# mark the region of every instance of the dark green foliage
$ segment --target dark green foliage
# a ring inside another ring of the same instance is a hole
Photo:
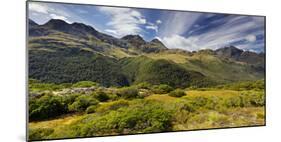
[[[173,87],[183,87],[181,88],[187,87],[191,84],[193,80],[201,80],[205,78],[204,75],[203,75],[198,72],[190,71],[173,62],[171,62],[167,60],[154,60],[144,56],[140,56],[140,57],[129,58],[125,58],[120,61],[123,71],[126,75],[130,83],[134,83],[136,84],[140,83],[145,82],[155,85],[164,84],[166,84]]]
[[[93,94],[94,98],[95,98],[99,101],[102,102],[108,101],[110,98],[105,92],[101,91],[97,91]]]
[[[135,105],[129,107],[125,107],[121,108],[116,111],[111,111],[101,116],[92,115],[82,120],[84,122],[83,125],[78,125],[76,128],[78,135],[83,136],[88,136],[109,135],[118,133],[125,134],[133,134],[137,132],[139,133],[160,132],[167,131],[171,130],[171,113],[163,108],[161,104],[156,102],[150,102],[144,101],[146,102],[140,102]]]
[[[85,80],[97,82],[104,86],[125,86],[129,84],[126,78],[120,70],[120,66],[115,59],[105,56],[98,55],[84,51],[78,48],[69,48],[62,51],[58,51],[54,53],[52,52],[48,52],[31,50],[29,53],[29,77],[40,80],[43,82],[62,83],[73,83]]]
[[[117,93],[118,96],[122,98],[129,99],[137,98],[139,97],[138,90],[134,87],[127,87],[119,89],[119,91]]]
[[[168,85],[164,84],[159,84],[161,85],[157,85],[153,86],[152,91],[157,94],[165,94],[170,92],[174,90],[174,88]]]
[[[68,106],[69,110],[69,111],[74,112],[81,112],[85,111],[88,107],[93,105],[97,105],[99,102],[91,96],[84,95],[80,95],[82,96],[77,97],[74,102],[70,105]]]
[[[96,105],[91,105],[93,106],[89,106],[86,110],[86,112],[87,114],[96,112],[96,110],[98,106]]]
[[[54,132],[54,129],[48,128],[38,128],[34,129],[29,129],[29,140],[41,140],[41,139],[46,137],[50,135]]]
[[[30,100],[29,105],[29,117],[30,121],[47,119],[61,115],[67,112],[67,107],[64,103],[62,97],[47,95],[45,95],[38,99],[36,99]]]
[[[169,96],[176,97],[181,97],[186,95],[185,91],[181,89],[177,89],[175,90],[170,92],[169,95]]]

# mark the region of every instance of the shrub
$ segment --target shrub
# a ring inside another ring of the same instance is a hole
[[[79,82],[78,82],[72,85],[74,87],[87,87],[98,86],[98,84],[94,82],[90,81],[81,81]]]
[[[38,140],[43,139],[50,135],[54,132],[54,129],[48,128],[37,128],[35,129],[29,129],[29,140]]]
[[[150,83],[144,82],[142,83],[140,83],[135,86],[139,89],[150,89],[152,85]]]
[[[136,88],[132,87],[128,87],[124,88],[121,88],[117,93],[118,96],[123,98],[128,99],[136,98],[140,95],[138,95],[138,90]]]
[[[97,105],[93,105],[89,106],[86,110],[86,112],[87,114],[96,112]]]
[[[115,111],[111,111],[103,115],[90,115],[82,120],[84,125],[81,125],[76,128],[79,132],[76,132],[82,136],[90,136],[107,135],[119,133],[122,134],[145,133],[152,132],[160,132],[167,131],[171,130],[171,121],[172,117],[171,112],[163,108],[162,104],[154,102],[147,102],[142,101],[138,102],[134,102],[138,104],[128,107],[124,107],[119,109]]]
[[[242,96],[243,94],[244,98],[247,98],[249,102],[250,105],[253,106],[259,107],[260,106],[264,106],[265,102],[264,96],[265,97],[263,92],[258,92],[246,91],[248,92],[244,92],[240,95]]]
[[[159,94],[165,94],[170,92],[174,90],[175,89],[170,86],[165,84],[160,84],[162,85],[157,85],[153,86],[153,89],[152,89],[154,93]]]
[[[242,102],[241,98],[238,96],[235,96],[231,97],[224,99],[224,105],[227,107],[243,107],[245,102]]]
[[[74,100],[76,101],[74,102],[68,107],[70,111],[75,112],[81,112],[86,110],[87,108],[88,107],[92,105],[97,105],[98,103],[98,101],[92,97],[90,96],[83,95],[78,97]]]
[[[110,102],[100,105],[96,110],[96,112],[102,113],[114,110],[118,110],[120,108],[124,107],[128,107],[129,105],[129,101],[121,99],[121,100]]]
[[[186,95],[185,91],[181,89],[177,89],[175,90],[170,92],[169,95],[169,96],[176,97],[181,97]]]
[[[63,114],[67,112],[67,108],[63,101],[62,97],[57,96],[45,95],[40,98],[29,102],[29,117],[30,121],[37,120],[41,120],[50,118],[58,116]]]
[[[98,91],[93,94],[94,98],[95,98],[101,102],[104,102],[109,100],[110,98],[105,92],[101,91]]]

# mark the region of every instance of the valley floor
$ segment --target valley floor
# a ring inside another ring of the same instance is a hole
[[[241,97],[241,91],[227,90],[209,90],[205,91],[195,90],[186,91],[186,95],[179,98],[170,96],[167,94],[153,94],[142,99],[124,100],[123,104],[130,104],[122,106],[119,100],[108,102],[104,102],[98,107],[102,109],[90,114],[78,114],[64,115],[57,118],[43,121],[31,122],[29,124],[29,136],[34,139],[52,139],[78,137],[89,136],[99,136],[125,134],[144,133],[170,131],[193,130],[202,129],[221,128],[265,125],[265,114],[263,105],[246,105],[246,103],[236,99],[237,97]],[[152,105],[151,108],[143,109],[137,108],[141,106],[145,107],[145,101],[149,101],[159,105]],[[138,117],[139,113],[142,115],[150,114],[153,119],[149,120],[144,120]],[[122,109],[122,107],[131,107],[137,111],[136,113],[128,113],[126,109]],[[141,123],[152,123],[145,126],[142,124],[137,124],[137,121],[141,121]],[[164,112],[171,112],[169,116],[163,115]],[[221,102],[226,100],[232,100],[226,104]],[[170,123],[168,127],[166,124],[158,124],[162,122],[165,123]],[[159,113],[159,117],[153,115]],[[148,112],[146,111],[152,111],[152,115]],[[124,127],[121,123],[126,123]],[[147,129],[150,125],[152,129]],[[116,115],[114,112],[120,113]],[[205,98],[212,98],[210,99],[203,99]],[[77,129],[81,130],[79,133]],[[253,90],[252,93],[256,93]],[[167,118],[168,120],[163,120]]]

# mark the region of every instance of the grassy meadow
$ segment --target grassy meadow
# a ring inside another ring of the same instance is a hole
[[[50,139],[95,136],[117,135],[124,134],[133,134],[174,131],[233,127],[265,125],[264,98],[264,80],[242,82],[215,86],[208,88],[198,88],[194,87],[184,88],[174,88],[166,84],[154,85],[147,83],[141,83],[125,87],[104,87],[97,83],[88,81],[82,81],[74,84],[68,83],[57,84],[49,83],[43,83],[37,80],[31,79],[29,82],[29,140]]]

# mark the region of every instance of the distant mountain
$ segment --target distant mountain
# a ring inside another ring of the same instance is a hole
[[[125,86],[144,82],[148,82],[152,84],[168,84],[172,86],[179,87],[198,86],[202,87],[221,83],[245,80],[255,80],[264,78],[264,53],[257,54],[253,52],[241,50],[233,46],[213,50],[207,49],[193,52],[177,49],[168,49],[159,39],[154,39],[150,41],[145,41],[140,35],[128,35],[121,38],[117,38],[100,32],[91,26],[80,23],[74,23],[70,24],[62,20],[53,19],[40,26],[30,19],[28,23],[29,25],[29,77],[40,80],[44,82],[61,83],[77,82],[83,80],[88,80],[97,82],[105,86]]]
[[[146,42],[141,36],[137,35],[128,35],[121,38],[122,39],[126,41],[131,44],[131,45],[136,47],[140,47],[146,44]]]
[[[254,52],[246,51],[241,50],[234,46],[230,46],[228,47],[220,48],[216,50],[215,49],[215,54],[219,57],[224,58],[228,58],[233,60],[247,63],[252,64],[263,64],[264,62],[264,53],[260,53],[260,54]]]
[[[155,52],[159,52],[159,51],[168,49],[162,42],[157,39],[154,39],[149,42],[146,42],[141,36],[137,35],[128,35],[121,38],[122,39],[126,41],[132,45],[135,49],[140,51],[143,52],[148,53]]]

